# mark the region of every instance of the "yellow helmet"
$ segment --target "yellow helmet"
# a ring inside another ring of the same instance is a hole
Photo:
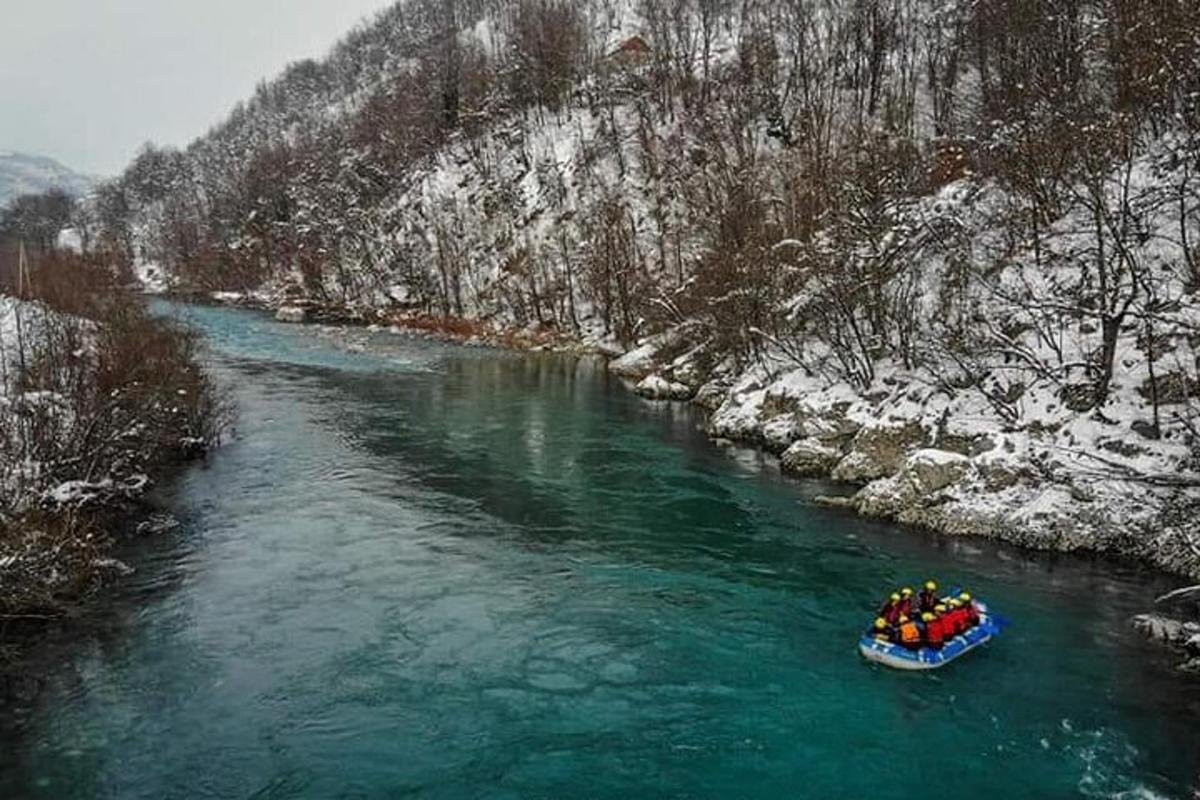
[[[934,614],[927,612],[922,615],[922,620],[925,622],[930,622],[935,619]]]
[[[971,596],[968,592],[964,592],[960,594],[959,598],[963,603],[967,603],[971,601]]]
[[[962,604],[960,600],[956,598],[951,598],[949,601],[949,605],[953,608],[959,608]]]
[[[898,602],[901,600],[901,596],[897,593],[893,593],[890,597],[891,602]]]
[[[908,623],[910,620],[908,616],[906,615],[901,615],[899,619],[900,623]]]
[[[874,627],[881,630],[887,628],[887,621],[883,618],[877,618],[874,623]]]
[[[939,614],[947,612],[947,606],[944,604],[938,604],[935,608],[935,612],[939,613]]]
[[[906,587],[901,590],[901,595],[904,597],[911,597],[914,593],[912,588]]]
[[[925,583],[925,589],[929,591],[937,591],[937,585],[934,581],[930,580]]]

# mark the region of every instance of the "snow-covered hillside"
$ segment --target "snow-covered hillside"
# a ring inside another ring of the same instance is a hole
[[[796,474],[830,476],[861,488],[853,507],[953,532],[985,533],[1048,547],[1117,550],[1184,572],[1200,572],[1200,549],[1189,524],[1198,502],[1200,361],[1200,5],[1159,4],[1132,18],[1106,0],[1088,0],[1044,14],[1034,5],[935,0],[732,3],[715,0],[547,0],[540,2],[400,2],[338,47],[326,62],[296,64],[186,151],[148,150],[96,196],[92,241],[116,261],[180,289],[237,292],[384,321],[416,315],[477,322],[634,353],[616,364],[648,398],[694,399],[712,409],[714,435],[755,441],[780,453]]]
[[[22,195],[43,193],[52,189],[60,189],[74,196],[82,196],[91,190],[96,182],[93,178],[77,173],[48,157],[0,151],[0,208]]]

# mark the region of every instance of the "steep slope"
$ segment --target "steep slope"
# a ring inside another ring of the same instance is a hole
[[[96,183],[93,178],[77,173],[48,157],[0,151],[0,206],[4,206],[21,195],[43,193],[52,189],[60,189],[74,196],[82,196],[91,190]]]

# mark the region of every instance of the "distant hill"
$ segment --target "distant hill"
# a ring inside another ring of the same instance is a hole
[[[95,182],[93,178],[77,173],[51,158],[5,151],[0,151],[0,206],[7,205],[10,201],[23,194],[43,192],[53,188],[60,188],[74,195],[84,194],[91,190]]]

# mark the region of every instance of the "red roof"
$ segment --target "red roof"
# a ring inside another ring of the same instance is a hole
[[[627,54],[647,54],[653,51],[650,45],[640,36],[635,35],[620,45],[617,52]]]

